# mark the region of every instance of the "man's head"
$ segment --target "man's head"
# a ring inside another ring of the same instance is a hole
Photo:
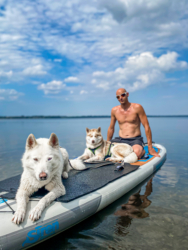
[[[123,104],[127,102],[128,102],[128,98],[129,94],[124,88],[119,88],[116,92],[116,97],[121,104]]]

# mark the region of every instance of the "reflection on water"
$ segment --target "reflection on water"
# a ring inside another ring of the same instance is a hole
[[[144,209],[148,207],[151,203],[151,202],[147,197],[151,194],[152,190],[152,177],[148,182],[146,186],[146,189],[144,195],[140,195],[141,188],[138,193],[136,193],[130,196],[129,201],[125,204],[121,206],[123,208],[115,213],[115,215],[120,216],[133,218],[137,218],[137,219],[141,218],[145,218],[149,216],[149,215]]]
[[[142,219],[147,217],[150,215],[145,210],[151,203],[151,202],[148,198],[152,191],[152,179],[154,178],[151,178],[148,182],[145,188],[145,192],[142,196],[141,193],[140,195],[141,189],[136,193],[130,196],[128,202],[125,204],[121,205],[121,209],[115,212],[115,215],[120,217],[117,220],[117,228],[116,233],[121,235],[124,234],[126,235],[128,232],[125,233],[125,229],[124,228],[130,226],[132,219]]]

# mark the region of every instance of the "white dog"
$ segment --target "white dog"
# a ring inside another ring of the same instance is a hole
[[[119,162],[123,160],[125,162],[129,163],[133,163],[137,161],[138,159],[137,155],[135,153],[130,145],[121,143],[112,143],[109,141],[104,141],[101,133],[101,129],[100,127],[97,129],[91,129],[86,128],[86,148],[83,155],[77,158],[86,161],[84,162],[100,161],[104,160],[106,156],[107,158],[105,159],[114,162]]]
[[[13,216],[12,220],[15,224],[19,224],[23,221],[25,217],[27,204],[30,196],[40,188],[44,186],[50,192],[46,195],[45,195],[31,211],[29,216],[32,221],[38,220],[41,216],[43,210],[53,201],[66,193],[65,188],[62,182],[61,175],[65,178],[68,178],[68,173],[72,168],[79,170],[83,170],[85,167],[81,160],[71,160],[71,166],[69,163],[69,159],[67,151],[63,148],[60,148],[57,136],[53,132],[49,139],[41,138],[36,140],[34,135],[30,134],[26,142],[26,150],[22,158],[22,163],[24,171],[21,177],[20,185],[16,195],[17,205],[17,210]]]

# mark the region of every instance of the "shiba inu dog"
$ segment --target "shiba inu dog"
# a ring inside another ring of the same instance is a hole
[[[82,170],[86,168],[81,160],[70,160],[67,152],[64,148],[60,148],[58,139],[56,135],[52,133],[49,139],[43,138],[35,139],[34,135],[30,134],[26,142],[26,149],[23,155],[22,160],[22,165],[24,170],[21,179],[19,188],[16,195],[17,205],[17,210],[13,216],[12,221],[16,224],[20,224],[24,220],[26,212],[27,205],[30,196],[40,188],[44,186],[49,192],[47,195],[45,195],[31,211],[29,216],[32,221],[38,220],[41,216],[43,210],[53,201],[66,193],[65,188],[62,182],[61,175],[65,178],[68,178],[68,172],[73,168],[77,170]]]
[[[113,144],[109,141],[105,141],[102,136],[101,132],[101,128],[96,129],[90,129],[86,128],[86,147],[87,147],[84,152],[84,154],[77,158],[86,162],[101,161],[105,159],[114,162],[119,162],[123,160],[125,162],[129,163],[133,163],[137,161],[138,159],[137,155],[135,153],[130,145],[121,143],[113,143]]]

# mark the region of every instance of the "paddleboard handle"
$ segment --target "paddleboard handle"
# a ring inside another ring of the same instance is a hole
[[[115,170],[113,171],[119,171],[124,169],[124,161],[122,160],[120,165],[117,165]]]

